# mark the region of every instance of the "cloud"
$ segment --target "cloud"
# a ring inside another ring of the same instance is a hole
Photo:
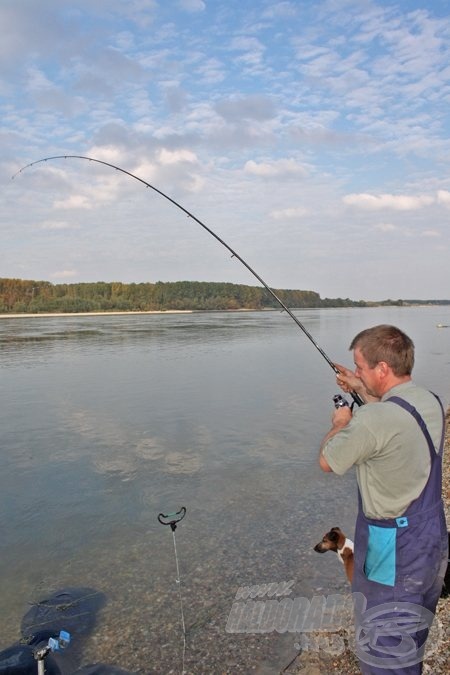
[[[307,169],[293,159],[281,159],[270,162],[262,162],[258,163],[253,160],[247,161],[244,167],[245,173],[265,178],[284,177],[291,175],[292,176],[304,178],[308,175]]]
[[[418,196],[400,195],[387,194],[375,195],[364,193],[354,193],[343,196],[343,200],[344,204],[365,210],[378,210],[385,209],[399,211],[408,211],[420,209],[434,203],[434,197],[425,195]]]
[[[45,90],[52,89],[54,86],[52,81],[48,79],[44,72],[36,67],[31,66],[28,71],[28,87],[32,90]]]
[[[301,207],[295,208],[287,208],[278,210],[274,210],[270,212],[270,216],[275,220],[292,219],[300,218],[308,214],[308,209]]]
[[[166,102],[170,112],[177,114],[181,113],[185,109],[187,105],[187,94],[183,89],[176,85],[172,85],[172,84],[166,87],[165,96]]]
[[[120,163],[124,156],[124,154],[117,145],[108,144],[104,144],[100,145],[95,145],[90,148],[88,152],[88,156],[101,161],[107,162],[112,164],[116,164]]]
[[[206,3],[202,0],[179,0],[179,4],[180,8],[186,11],[191,12],[200,12],[206,10]]]
[[[220,84],[226,77],[226,69],[221,61],[216,58],[206,58],[202,60],[201,64],[196,67],[196,72],[198,73],[200,80],[206,84]]]
[[[239,55],[235,57],[236,62],[247,72],[256,72],[263,66],[263,56],[265,49],[264,45],[257,37],[245,35],[247,36],[236,36],[231,42],[229,47],[230,51],[239,52]]]
[[[450,208],[450,192],[445,190],[438,190],[437,195],[437,199],[438,203],[449,208]]]
[[[64,209],[68,210],[77,209],[92,209],[93,207],[92,203],[86,195],[74,194],[63,200],[54,200],[54,209]]]
[[[263,13],[263,17],[272,19],[283,18],[291,18],[297,15],[299,8],[293,2],[285,1],[281,1],[279,2],[271,3],[270,7],[264,9]]]
[[[276,112],[273,100],[268,95],[250,95],[241,97],[231,97],[227,99],[223,99],[216,104],[215,109],[225,120],[235,122],[246,120],[268,120],[274,117]]]
[[[46,230],[66,230],[71,229],[75,226],[69,222],[63,221],[46,221],[41,224],[41,229]]]
[[[185,149],[181,149],[173,151],[163,148],[159,151],[158,156],[159,162],[164,165],[168,165],[175,164],[182,162],[194,163],[197,161],[197,157],[195,153],[189,150]]]
[[[65,279],[72,278],[77,276],[77,271],[73,269],[69,269],[71,270],[63,270],[54,272],[49,275],[52,279]]]
[[[383,232],[393,232],[399,229],[398,228],[397,226],[391,223],[380,223],[375,226],[375,229],[380,231]]]
[[[157,168],[155,164],[147,160],[143,160],[133,168],[133,172],[140,178],[147,181],[147,182],[153,180],[155,177],[157,172]]]

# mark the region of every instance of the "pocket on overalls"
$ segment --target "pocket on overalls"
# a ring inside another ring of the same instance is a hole
[[[396,544],[397,528],[385,527],[380,527],[373,525],[368,525],[368,544],[364,568],[366,577],[372,581],[389,586],[395,586],[396,570]]]

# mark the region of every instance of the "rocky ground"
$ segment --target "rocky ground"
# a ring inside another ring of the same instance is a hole
[[[289,675],[358,675],[360,671],[356,657],[350,647],[349,638],[351,630],[346,629],[334,635],[334,643],[330,639],[330,635],[317,632],[308,636],[310,641],[310,649],[304,649],[300,656],[287,668],[283,672]],[[424,663],[423,675],[448,675],[450,671],[450,597],[440,599],[436,616],[428,642],[429,647]],[[446,439],[443,470],[443,496],[446,507],[447,523],[450,527],[450,408],[447,412]],[[320,649],[321,642],[326,645],[326,649]],[[353,621],[349,615],[349,624]]]

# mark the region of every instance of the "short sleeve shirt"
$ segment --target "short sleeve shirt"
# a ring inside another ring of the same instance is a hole
[[[355,411],[349,424],[330,439],[323,448],[323,455],[334,473],[341,475],[354,465],[366,517],[380,519],[397,517],[403,514],[411,502],[420,495],[427,481],[430,469],[429,449],[423,433],[413,416],[395,403],[386,401],[390,396],[399,396],[414,406],[425,421],[437,452],[439,448],[443,426],[443,420],[441,407],[433,394],[409,381],[392,388],[379,402],[365,404]]]

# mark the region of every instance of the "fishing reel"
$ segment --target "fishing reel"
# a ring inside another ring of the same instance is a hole
[[[341,407],[349,407],[349,403],[341,394],[337,394],[333,396],[333,402],[336,409],[340,408]]]

